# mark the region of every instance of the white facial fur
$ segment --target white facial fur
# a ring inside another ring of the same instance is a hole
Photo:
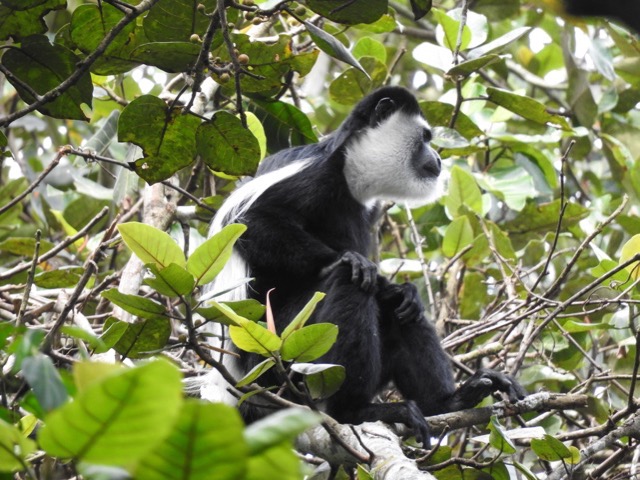
[[[428,128],[427,122],[418,115],[408,115],[401,111],[397,111],[379,125],[370,129],[347,148],[344,173],[351,192],[355,199],[364,205],[369,205],[372,201],[387,200],[403,203],[413,207],[426,204],[435,200],[442,195],[442,182],[437,178],[419,178],[411,165],[411,158],[417,142],[422,142],[424,127]]]

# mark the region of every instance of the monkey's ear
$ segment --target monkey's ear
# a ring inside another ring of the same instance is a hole
[[[390,116],[396,109],[396,104],[391,98],[385,97],[379,101],[375,107],[374,112],[370,120],[370,124],[372,127],[379,124]]]

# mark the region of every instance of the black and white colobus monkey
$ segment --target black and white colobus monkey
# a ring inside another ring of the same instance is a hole
[[[378,274],[377,266],[367,259],[371,246],[372,230],[379,214],[378,202],[388,200],[416,205],[435,200],[440,194],[441,159],[430,146],[431,132],[414,96],[402,87],[387,87],[375,91],[360,102],[339,129],[318,144],[288,149],[264,160],[257,177],[234,192],[219,211],[211,227],[212,234],[230,222],[244,223],[248,228],[236,245],[231,259],[212,288],[219,291],[243,278],[254,277],[249,286],[236,289],[225,300],[252,297],[264,303],[268,290],[278,332],[286,326],[317,290],[327,293],[309,322],[332,322],[339,327],[338,341],[320,361],[344,365],[347,377],[340,390],[326,401],[326,411],[339,421],[350,423],[379,420],[412,426],[420,440],[427,441],[428,431],[424,416],[473,407],[493,391],[504,391],[513,402],[526,394],[511,377],[492,370],[480,370],[456,390],[449,360],[433,327],[426,318],[416,288],[411,284],[393,284]],[[372,403],[373,396],[391,380],[407,400],[399,403]],[[203,388],[202,396],[214,400],[225,400],[220,394],[227,388],[215,370],[211,372],[209,384]],[[230,368],[238,374],[245,372],[260,360],[248,354]]]

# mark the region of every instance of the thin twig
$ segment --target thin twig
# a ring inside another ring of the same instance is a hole
[[[28,274],[23,296],[17,317],[17,325],[19,326],[23,324],[25,311],[28,305],[30,295],[34,280],[36,268],[39,262],[39,257],[41,237],[41,231],[39,228],[35,233],[35,244],[33,258],[32,257],[31,267]]]
[[[10,209],[21,201],[35,189],[59,163],[62,157],[67,154],[67,149],[63,148],[58,153],[54,159],[51,162],[29,186],[21,193],[15,197],[8,203],[0,208],[0,215],[1,215]]]

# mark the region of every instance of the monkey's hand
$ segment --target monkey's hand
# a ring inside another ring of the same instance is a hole
[[[514,379],[510,376],[490,369],[480,369],[459,387],[452,398],[451,411],[455,411],[467,408],[471,408],[478,404],[484,398],[497,391],[504,392],[508,397],[510,402],[514,403],[525,397],[527,393],[521,385]]]
[[[378,283],[379,290],[377,297],[381,307],[386,311],[390,312],[401,324],[406,324],[415,323],[424,320],[424,308],[417,289],[412,283],[397,284],[391,283],[381,277]]]
[[[351,267],[351,282],[359,287],[366,292],[373,292],[377,286],[376,282],[378,269],[376,265],[364,256],[356,252],[350,251],[345,251],[338,260],[321,270],[321,276],[326,276],[333,272],[338,267],[347,265]]]

